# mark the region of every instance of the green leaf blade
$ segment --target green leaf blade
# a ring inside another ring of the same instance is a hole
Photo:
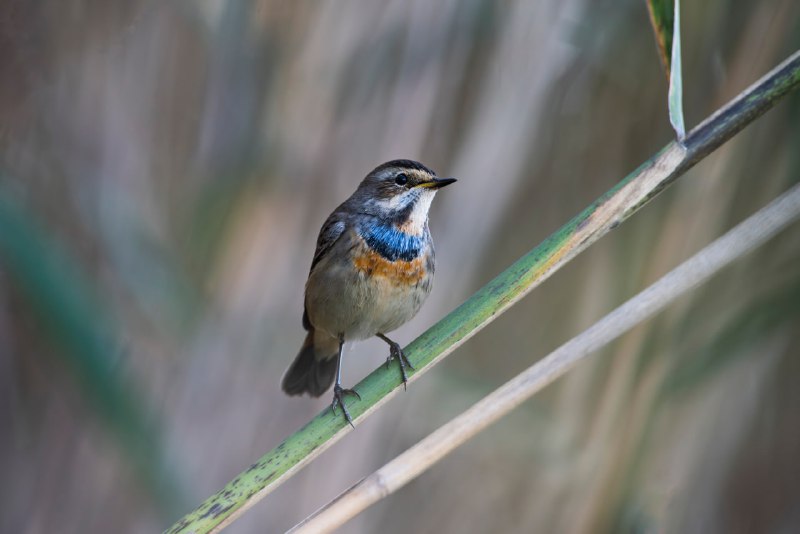
[[[674,14],[674,4],[673,0],[648,0],[647,3],[651,24],[653,28],[660,59],[665,70],[668,79],[669,78],[672,53],[672,42]]]
[[[681,42],[680,17],[680,0],[675,0],[674,5],[674,20],[669,80],[668,102],[670,121],[677,135],[678,142],[682,142],[686,135],[684,121],[682,95],[683,97],[682,79]]]

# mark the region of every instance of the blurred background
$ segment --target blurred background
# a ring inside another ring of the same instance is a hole
[[[435,288],[422,313],[392,336],[404,345],[670,141],[665,78],[643,0],[280,2],[264,0],[5,2],[0,6],[0,530],[5,533],[152,532],[166,528],[328,405],[331,399],[285,398],[279,379],[301,345],[303,286],[321,222],[373,167],[392,158],[415,158],[460,182],[438,195],[430,216],[438,260]],[[594,357],[412,483],[343,527],[344,532],[796,532],[800,530],[800,232],[797,225]],[[237,521],[227,533],[276,532],[286,529],[612,309],[796,182],[800,176],[800,97],[794,94],[713,154],[632,219],[602,240]],[[682,6],[686,126],[695,125],[800,47],[800,4],[794,0],[707,0]],[[385,360],[385,344],[373,340],[352,346],[346,356],[344,384],[354,384]]]

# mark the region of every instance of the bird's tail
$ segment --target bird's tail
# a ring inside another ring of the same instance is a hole
[[[336,370],[336,359],[338,348],[338,340],[332,337],[333,343],[315,343],[315,333],[312,328],[306,337],[299,353],[282,378],[282,390],[289,395],[301,395],[307,392],[313,396],[318,397],[328,390],[333,382]]]

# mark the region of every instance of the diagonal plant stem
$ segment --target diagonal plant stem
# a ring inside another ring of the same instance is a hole
[[[453,311],[411,343],[404,351],[417,369],[408,379],[412,382],[505,311],[574,257],[629,217],[705,156],[718,147],[800,85],[800,50],[690,132],[683,141],[683,146],[673,141],[553,234],[491,281]],[[326,408],[307,424],[235,478],[221,490],[166,531],[171,534],[218,532],[351,430],[342,418],[334,416]],[[350,404],[353,421],[361,420],[397,394],[400,380],[396,370],[388,370],[381,366],[356,386],[363,400]]]
[[[708,280],[721,269],[763,244],[800,217],[800,184],[789,191],[706,247],[653,284],[605,316],[589,328],[510,380],[375,472],[360,481],[289,531],[293,534],[319,534],[332,531],[368,507],[405,485],[455,449],[501,418],[596,351],[663,309],[674,300]]]

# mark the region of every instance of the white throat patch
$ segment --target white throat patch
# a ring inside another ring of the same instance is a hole
[[[435,190],[428,189],[422,191],[417,200],[409,216],[409,220],[401,226],[401,230],[411,235],[421,235],[427,221],[429,209],[436,192]]]

